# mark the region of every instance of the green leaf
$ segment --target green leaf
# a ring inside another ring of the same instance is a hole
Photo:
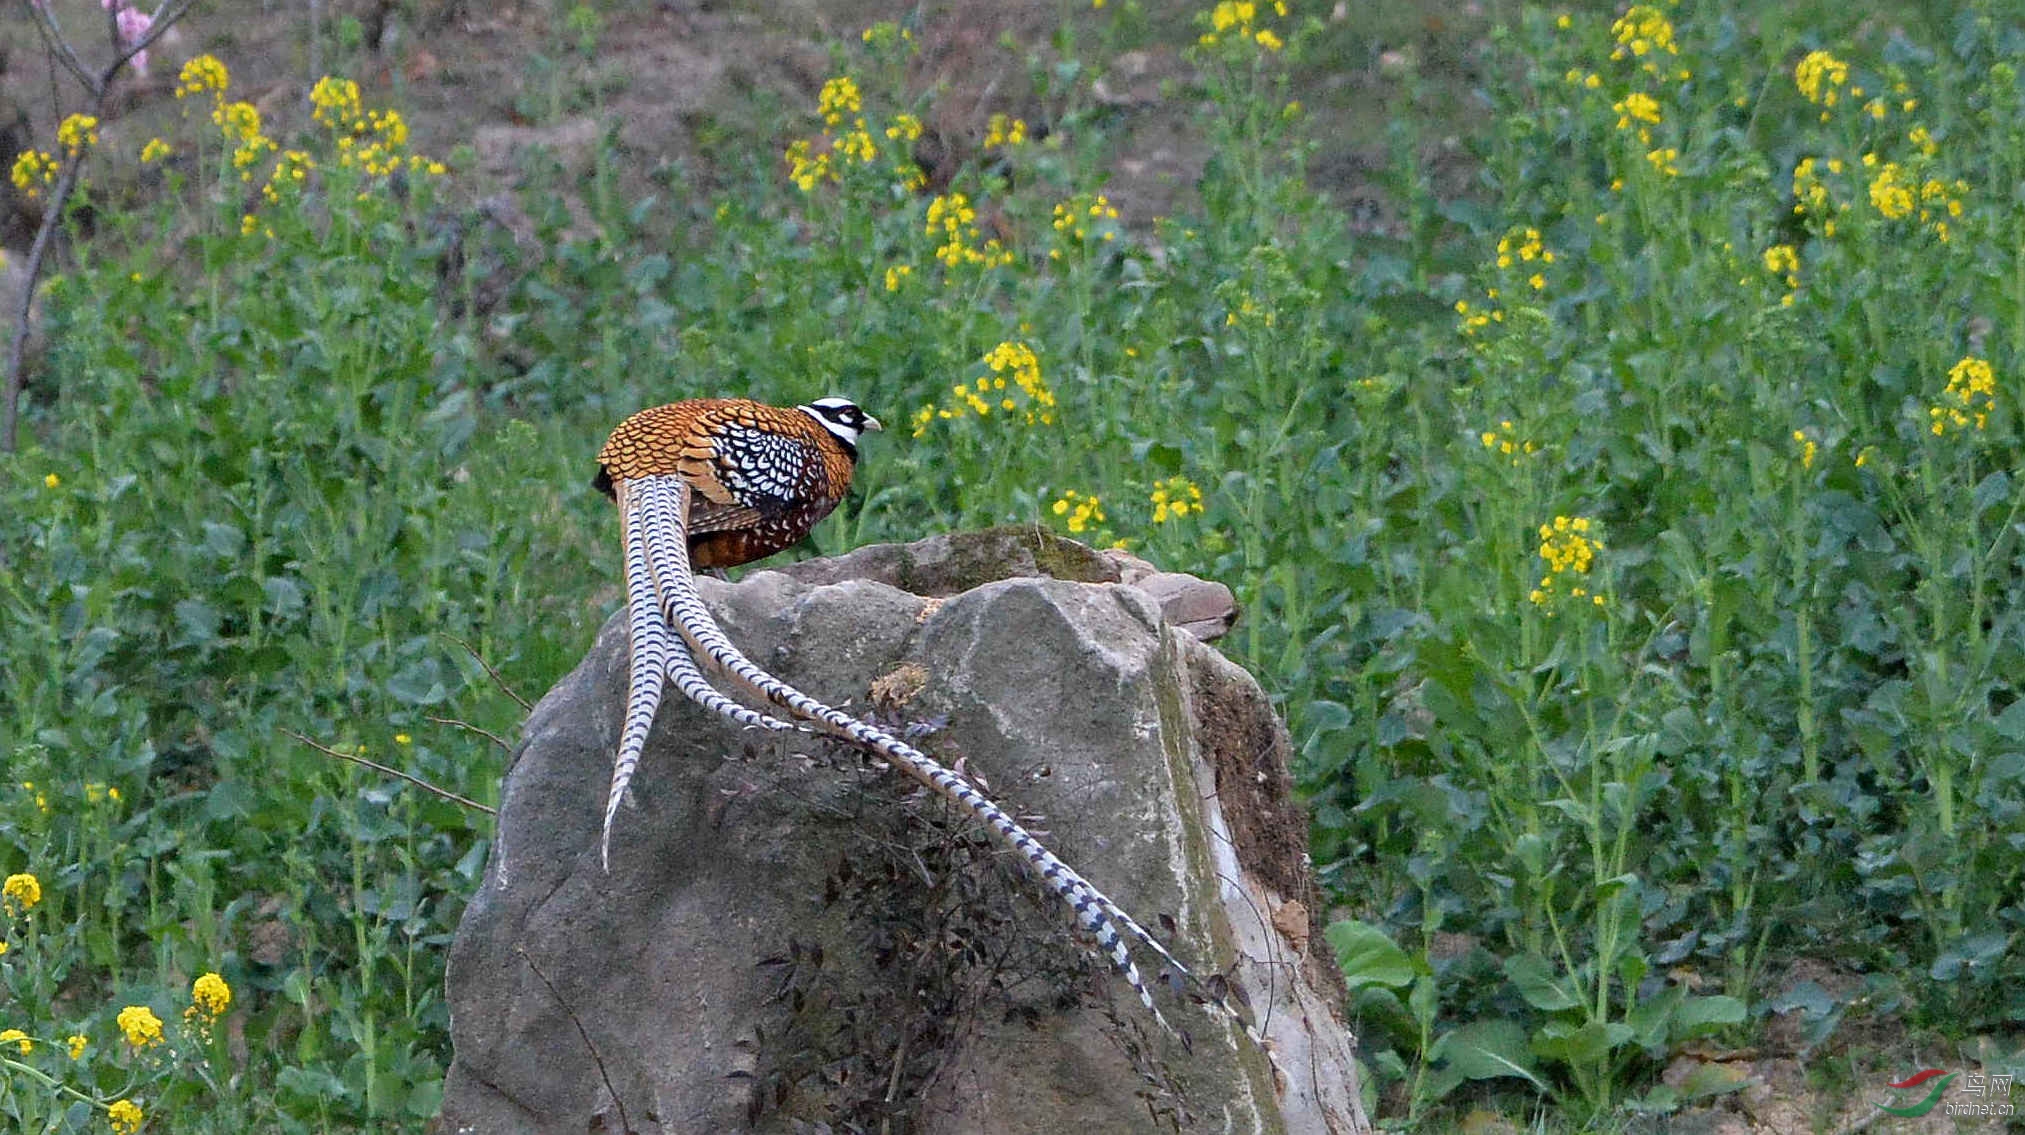
[[[1740,1090],[1749,1084],[1749,1075],[1744,1068],[1722,1062],[1702,1062],[1695,1065],[1679,1086],[1679,1096],[1682,1101],[1690,1101]]]
[[[1723,1027],[1742,1023],[1746,1015],[1746,1008],[1743,1002],[1733,997],[1719,995],[1714,996],[1689,998],[1682,1003],[1674,1015],[1675,1026],[1673,1034],[1675,1040],[1711,1032]]]
[[[1667,1043],[1671,1024],[1677,1011],[1687,995],[1687,986],[1673,983],[1662,992],[1639,1003],[1626,1013],[1626,1022],[1634,1031],[1634,1040],[1643,1047],[1658,1048]]]
[[[1432,974],[1422,974],[1414,980],[1412,989],[1408,997],[1408,1005],[1416,1020],[1424,1030],[1431,1026],[1437,1014],[1438,985]]]
[[[2008,740],[2015,742],[2025,742],[2025,697],[2021,697],[2010,704],[1995,720],[1995,727],[1999,734]]]
[[[1411,959],[1390,940],[1382,930],[1356,920],[1346,920],[1329,925],[1325,933],[1351,990],[1374,984],[1396,989],[1408,985],[1414,978],[1416,971]]]
[[[417,1083],[408,1093],[406,1108],[408,1114],[426,1120],[434,1117],[441,1109],[443,1097],[443,1084],[440,1078]]]
[[[1528,953],[1507,958],[1503,970],[1527,1002],[1535,1008],[1547,1012],[1557,1012],[1576,1007],[1581,1002],[1570,987],[1558,981],[1553,967],[1541,956]]]
[[[1550,1021],[1534,1034],[1530,1046],[1535,1055],[1577,1065],[1592,1064],[1605,1058],[1615,1049],[1633,1040],[1631,1027],[1619,1022],[1593,1022],[1579,1026],[1563,1021]]]
[[[1662,1083],[1655,1086],[1643,1096],[1628,1100],[1625,1105],[1632,1111],[1649,1114],[1668,1114],[1678,1109],[1680,1101],[1679,1093],[1672,1087]]]
[[[440,679],[440,666],[433,656],[417,660],[396,673],[386,684],[387,692],[398,701],[412,705],[432,705],[443,701],[449,695]]]
[[[201,599],[183,599],[175,604],[174,611],[180,631],[178,644],[210,645],[217,642],[222,615],[213,607]]]
[[[245,544],[244,533],[235,526],[207,521],[202,524],[205,548],[214,555],[222,559],[229,559],[238,556]]]
[[[1978,513],[1986,511],[1994,506],[2008,502],[2011,497],[2010,477],[2001,470],[1990,474],[1981,481],[1972,492],[1973,509]]]
[[[1523,1028],[1515,1021],[1507,1019],[1482,1019],[1465,1024],[1442,1035],[1430,1049],[1429,1059],[1444,1060],[1463,1077],[1474,1080],[1510,1077],[1524,1079],[1541,1091],[1547,1090],[1534,1065]]]

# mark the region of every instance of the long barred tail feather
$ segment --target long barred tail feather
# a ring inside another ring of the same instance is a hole
[[[601,863],[609,872],[609,848],[613,826],[628,786],[635,773],[663,693],[671,652],[687,652],[677,641],[656,598],[648,570],[644,534],[624,506],[627,486],[621,485],[621,512],[629,622],[629,689],[626,712],[608,794],[601,841]]]
[[[927,786],[980,820],[1033,867],[1045,884],[1072,910],[1079,924],[1095,940],[1163,1028],[1168,1028],[1139,972],[1119,927],[1152,950],[1184,980],[1195,976],[1151,934],[988,799],[930,757],[888,733],[826,705],[777,680],[749,660],[723,634],[690,583],[684,523],[688,505],[688,487],[674,476],[650,476],[629,481],[638,527],[644,532],[650,571],[675,628],[688,645],[744,687],[850,741],[883,756]],[[1222,1011],[1243,1022],[1221,997],[1209,998]]]
[[[673,680],[678,690],[697,704],[739,726],[789,731],[798,727],[739,705],[710,686],[686,647],[669,626],[649,569],[646,537],[629,506],[629,482],[618,485],[625,558],[630,647],[627,709],[609,788],[600,847],[602,865],[609,872],[609,848],[616,817],[637,768],[667,681]]]

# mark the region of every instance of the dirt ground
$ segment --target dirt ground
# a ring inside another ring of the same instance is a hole
[[[189,108],[171,97],[177,68],[190,56],[209,51],[231,68],[235,96],[253,101],[276,138],[307,124],[307,90],[322,73],[358,79],[369,103],[400,108],[409,120],[414,149],[450,159],[472,201],[514,185],[531,151],[544,147],[569,170],[584,170],[609,134],[625,191],[653,193],[656,175],[675,168],[708,186],[715,163],[778,159],[779,139],[807,127],[818,90],[833,70],[832,50],[877,20],[899,20],[921,46],[907,77],[911,90],[928,95],[928,131],[916,155],[932,174],[977,152],[990,114],[1015,114],[1043,133],[1065,105],[1062,96],[1037,94],[1031,77],[1063,57],[1051,39],[1070,17],[1078,56],[1091,60],[1087,91],[1115,143],[1107,192],[1128,218],[1146,219],[1186,207],[1201,163],[1198,78],[1180,50],[1194,39],[1196,5],[1168,0],[1111,0],[1105,5],[967,0],[911,6],[870,2],[617,0],[594,6],[596,30],[586,37],[567,3],[475,3],[470,0],[313,0],[283,9],[264,0],[201,0],[169,42],[153,53],[148,74],[120,80],[101,130],[107,146],[132,154]],[[1320,31],[1287,88],[1313,118],[1317,147],[1309,165],[1315,181],[1333,194],[1354,226],[1383,229],[1389,209],[1376,177],[1386,160],[1385,122],[1406,96],[1401,65],[1408,60],[1465,83],[1482,14],[1471,5],[1446,18],[1422,17],[1412,7],[1374,17],[1341,5],[1312,17]],[[75,83],[52,71],[24,4],[0,4],[0,159],[11,165],[15,151],[85,104]],[[48,0],[89,61],[107,55],[102,11],[96,0]],[[0,246],[25,249],[37,213],[0,184]],[[1461,177],[1462,150],[1453,138],[1436,138],[1425,160]]]

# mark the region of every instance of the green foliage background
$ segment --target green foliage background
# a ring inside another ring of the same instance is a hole
[[[456,203],[457,175],[382,177],[338,165],[331,135],[303,141],[323,167],[301,192],[254,200],[198,116],[155,206],[100,210],[101,232],[47,288],[48,344],[30,448],[0,466],[0,869],[38,875],[43,901],[7,921],[4,1017],[44,1043],[7,1063],[0,1108],[31,1129],[91,1129],[105,1100],[135,1094],[159,1131],[416,1129],[436,1110],[447,1052],[440,958],[490,845],[487,817],[315,754],[295,731],[489,802],[503,765],[521,710],[476,659],[531,694],[568,670],[617,601],[612,516],[587,483],[602,433],[634,408],[727,393],[783,402],[847,391],[890,424],[868,447],[857,497],[817,534],[812,552],[1014,519],[1058,524],[1236,587],[1246,614],[1227,646],[1285,708],[1315,814],[1314,859],[1346,916],[1333,930],[1384,1113],[1436,1125],[1466,1101],[1525,1110],[1544,1093],[1560,1125],[1619,1124],[1734,1084],[1659,1085],[1657,1068],[1695,1037],[1745,1038],[1768,1010],[1799,1012],[1812,1048],[1856,1012],[1925,1032],[1996,1072],[2019,1062],[2025,775],[2017,377],[2025,370],[2025,29],[1994,3],[1888,36],[1830,12],[1712,3],[1658,10],[1673,47],[1607,14],[1518,9],[1491,32],[1478,75],[1477,179],[1464,198],[1436,194],[1419,163],[1437,123],[1406,115],[1389,124],[1396,227],[1364,233],[1306,183],[1303,89],[1347,33],[1302,11],[1204,12],[1195,53],[1210,158],[1189,216],[1110,218],[1098,200],[1111,120],[1074,45],[1130,41],[1134,9],[1079,12],[1033,59],[1049,130],[923,192],[906,186],[904,39],[891,30],[836,49],[861,106],[752,151],[727,139],[714,191],[670,168],[653,198],[623,200],[614,168],[523,194],[537,239],[520,243]],[[179,1020],[191,978],[216,969],[237,994],[223,1036],[129,1054],[111,1021],[129,1003]],[[1049,400],[1015,382],[966,412],[1000,343],[1030,347]],[[1556,516],[1587,524],[1587,570],[1553,571],[1540,545]],[[797,137],[834,160],[805,190],[769,158]],[[1806,97],[1794,66],[1815,49],[1846,62],[1846,77]],[[1906,216],[1875,190],[1887,162],[1917,189]],[[1838,992],[1785,976],[1804,957],[1850,979]],[[954,191],[977,213],[952,231],[930,201]],[[1194,485],[1204,507],[1156,520],[1155,490],[1183,500]],[[1987,362],[1995,391],[1971,392],[1963,359]],[[94,1038],[82,1060],[61,1053],[68,1032]],[[876,156],[840,157],[860,129]]]

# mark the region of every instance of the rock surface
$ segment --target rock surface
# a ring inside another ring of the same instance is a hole
[[[446,1082],[446,1132],[882,1131],[909,1132],[1364,1131],[1349,1037],[1334,1012],[1341,981],[1318,948],[1303,815],[1290,799],[1285,735],[1249,675],[1163,620],[1141,592],[1113,584],[968,572],[939,594],[921,563],[978,565],[1006,551],[1005,530],[870,550],[724,584],[700,580],[717,618],[755,661],[819,698],[872,713],[895,728],[926,722],[921,747],[963,769],[1200,972],[1224,972],[1277,1050],[1281,1082],[1242,1034],[1170,989],[1156,995],[1189,1044],[1163,1032],[984,831],[876,762],[817,737],[737,733],[678,699],[665,703],[614,840],[611,874],[598,868],[598,828],[625,689],[624,622],[610,620],[587,658],[536,706],[504,788],[493,860],[453,943],[448,980],[455,1057]],[[914,564],[910,590],[839,573],[851,564]],[[1101,556],[1045,553],[1010,568],[1103,564]]]

